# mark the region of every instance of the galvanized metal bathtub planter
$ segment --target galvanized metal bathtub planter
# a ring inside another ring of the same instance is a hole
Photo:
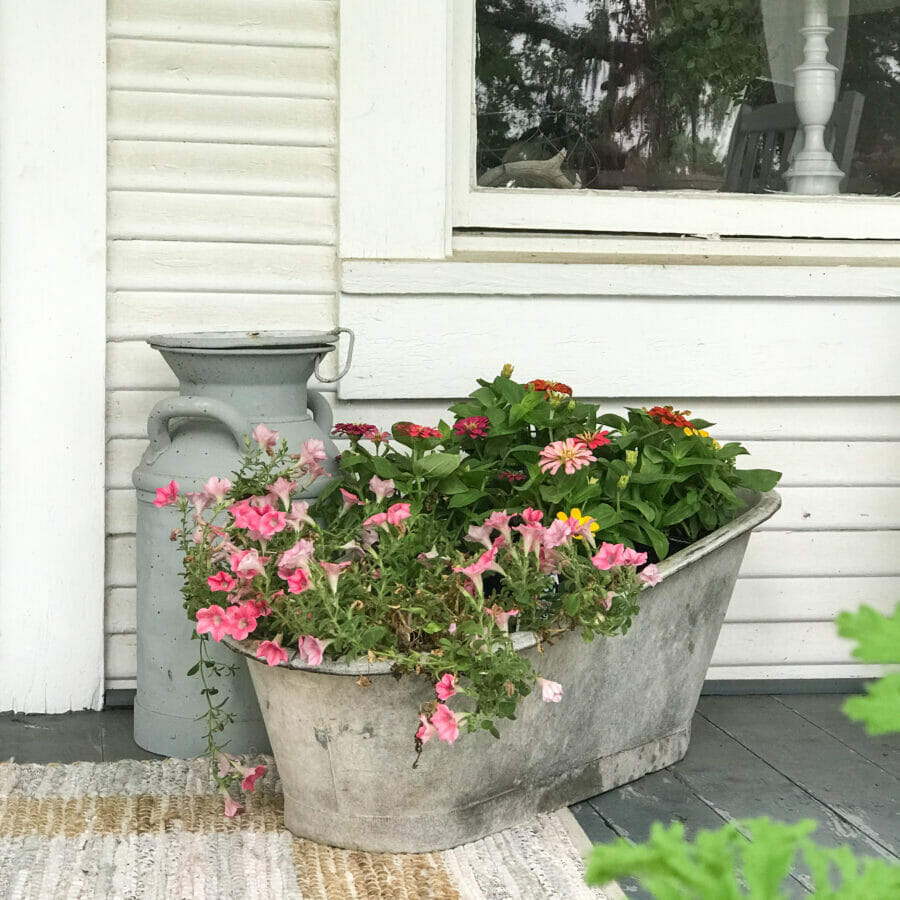
[[[642,592],[641,610],[627,635],[584,642],[579,633],[568,633],[540,655],[531,632],[515,635],[518,650],[531,658],[543,675],[564,685],[561,703],[543,703],[534,694],[520,704],[516,721],[499,720],[500,741],[485,733],[463,734],[453,746],[432,740],[413,769],[417,706],[434,698],[434,687],[424,678],[391,676],[388,663],[326,662],[314,669],[294,661],[272,668],[253,657],[253,642],[225,641],[246,656],[283,785],[285,826],[297,835],[327,844],[370,851],[415,852],[449,848],[517,824],[539,812],[553,810],[613,788],[678,761],[687,752],[692,718],[752,529],[772,516],[781,504],[777,493],[752,496],[751,506],[733,522],[660,563],[663,582]],[[356,683],[362,674],[371,682],[367,688]]]

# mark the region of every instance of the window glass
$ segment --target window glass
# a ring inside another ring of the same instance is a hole
[[[900,0],[674,0],[477,0],[476,108],[477,126],[476,178],[480,187],[586,188],[604,190],[701,190],[705,191],[900,194]],[[836,162],[831,177],[800,178],[795,166],[806,142],[813,146],[809,119],[825,101],[828,112],[822,139]],[[794,71],[799,67],[835,66],[835,100],[829,103]],[[815,51],[827,41],[827,61]]]

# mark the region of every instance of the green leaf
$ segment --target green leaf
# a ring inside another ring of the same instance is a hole
[[[522,401],[525,394],[525,390],[523,386],[502,375],[498,375],[494,380],[492,386],[497,395],[503,398],[508,404],[513,405]]]
[[[200,668],[200,662],[197,662],[187,671],[186,676],[190,677],[197,674]]]
[[[444,626],[438,623],[429,623],[424,627],[424,631],[429,634],[433,634],[439,632],[443,630]]]
[[[749,452],[741,444],[734,442],[729,442],[722,446],[716,453],[717,457],[721,459],[725,459],[734,458],[740,455],[749,455]]]
[[[414,460],[413,469],[416,474],[428,477],[443,478],[449,475],[459,467],[461,461],[459,455],[454,453],[434,452]]]
[[[668,554],[669,548],[669,543],[667,537],[661,531],[649,524],[643,524],[643,530],[650,542],[657,556],[660,560],[665,558]]]
[[[851,654],[864,662],[889,664],[900,663],[900,602],[895,607],[893,614],[889,617],[868,606],[863,606],[855,613],[843,612],[838,615],[836,622],[839,634],[843,637],[856,641],[859,645]]]
[[[580,605],[578,595],[570,593],[565,595],[563,600],[563,604],[565,611],[569,616],[574,617],[577,613]]]
[[[586,505],[582,508],[582,512],[586,515],[594,519],[598,526],[599,530],[604,530],[622,521],[621,515],[611,506],[607,504],[602,503],[594,506]]]
[[[400,469],[397,465],[387,458],[378,456],[372,458],[372,463],[374,471],[379,478],[385,479],[392,479],[401,473]]]
[[[874,736],[894,732],[900,732],[900,673],[892,673],[872,683],[866,685],[866,695],[850,697],[843,706],[844,713],[852,720],[864,723],[867,733]]]
[[[781,478],[781,473],[772,470],[764,469],[737,469],[735,473],[738,483],[744,487],[753,490],[761,492],[766,492],[773,489]]]
[[[470,489],[453,495],[448,504],[449,508],[456,509],[468,506],[487,495],[481,490],[477,489]]]

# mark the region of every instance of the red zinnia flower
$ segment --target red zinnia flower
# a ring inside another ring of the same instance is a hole
[[[610,444],[610,440],[608,436],[609,431],[595,431],[587,431],[576,435],[576,440],[580,441],[591,450]]]
[[[573,392],[571,387],[561,382],[557,382],[541,379],[535,379],[527,383],[527,386],[532,386],[535,391],[545,391],[545,396],[549,397],[551,393],[565,394],[571,396]]]
[[[686,418],[686,414],[690,414],[688,410],[682,412],[675,410],[670,406],[661,407],[655,406],[647,411],[650,416],[661,424],[683,428],[687,427],[689,428],[693,427],[692,422]]]
[[[363,423],[336,423],[332,430],[332,434],[347,437],[359,439],[364,438],[373,438],[381,433],[375,425]]]
[[[505,480],[515,484],[523,481],[528,477],[523,473],[516,472],[505,470],[498,472],[496,477],[501,480]]]
[[[453,427],[453,433],[458,436],[467,436],[473,438],[483,437],[487,434],[490,424],[489,418],[482,416],[471,416],[458,420]]]
[[[407,435],[414,438],[441,438],[442,434],[438,429],[427,426],[423,426],[407,422],[395,423],[394,428],[396,432]]]

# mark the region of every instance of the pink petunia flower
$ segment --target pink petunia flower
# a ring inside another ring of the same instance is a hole
[[[547,549],[552,549],[569,543],[577,528],[577,520],[572,520],[568,519],[564,520],[556,519],[552,523],[544,532],[543,543]]]
[[[271,496],[280,500],[287,511],[290,507],[290,500],[291,494],[298,488],[298,482],[288,480],[283,477],[279,477],[273,484],[267,486]]]
[[[423,744],[427,743],[431,738],[437,735],[437,728],[428,720],[424,714],[420,714],[419,718],[421,723],[419,728],[416,733],[416,738]]]
[[[306,539],[299,539],[293,546],[286,550],[277,558],[278,576],[286,580],[297,568],[308,568],[309,561],[314,557],[315,547],[313,541]]]
[[[218,642],[222,639],[227,632],[226,614],[220,605],[212,605],[208,607],[198,610],[196,617],[196,631],[198,635],[209,633],[213,639]]]
[[[452,744],[459,736],[459,726],[460,718],[449,707],[440,703],[431,718],[431,722],[437,730],[438,738]]]
[[[354,494],[342,488],[339,488],[343,503],[341,511],[339,515],[343,515],[356,505],[364,505],[362,500]]]
[[[598,570],[605,571],[623,565],[625,547],[621,544],[611,544],[603,541],[596,555],[591,557],[591,561]]]
[[[522,547],[525,553],[533,552],[538,555],[544,540],[545,529],[540,525],[522,524],[524,525],[515,526],[515,530],[519,532],[522,537]]]
[[[254,548],[235,552],[230,555],[230,566],[235,575],[240,579],[249,581],[263,572],[265,563],[268,561],[268,557],[260,557],[258,551]]]
[[[479,595],[483,595],[483,588],[482,575],[487,571],[493,571],[504,575],[506,574],[496,561],[498,546],[494,545],[491,550],[486,551],[473,563],[466,567],[454,566],[452,571],[466,575]]]
[[[244,499],[233,505],[228,507],[228,511],[232,516],[234,520],[234,526],[238,528],[245,529],[251,527],[255,521],[256,515],[256,511],[250,504],[249,499]]]
[[[479,526],[477,525],[470,525],[464,539],[481,544],[488,549],[492,548],[491,532],[491,528],[485,523]]]
[[[323,440],[315,438],[310,438],[303,442],[299,456],[299,465],[304,468],[312,474],[322,474],[323,471],[319,463],[327,458],[327,454],[325,450]]]
[[[321,562],[320,564],[325,573],[330,588],[333,594],[337,595],[337,587],[339,578],[345,569],[352,564],[348,561],[338,562],[340,563]]]
[[[519,616],[520,612],[516,607],[506,612],[496,604],[489,608],[485,608],[485,613],[490,616],[501,631],[508,632],[508,621],[511,616]]]
[[[556,441],[549,444],[541,450],[539,466],[542,471],[556,474],[560,467],[564,467],[565,474],[570,475],[579,469],[596,460],[585,444],[573,438],[568,438],[563,441]]]
[[[386,514],[388,523],[395,526],[399,526],[402,521],[411,517],[410,503],[402,502],[396,503],[389,507]]]
[[[271,539],[275,534],[283,531],[286,526],[286,514],[281,511],[275,511],[270,505],[266,504],[255,509],[251,508],[244,520],[248,522],[247,529],[247,535],[249,539],[255,541]]]
[[[244,640],[255,630],[257,623],[256,608],[255,604],[244,603],[239,606],[230,606],[225,613],[225,624],[226,632],[236,640],[240,641]]]
[[[623,552],[622,557],[622,565],[635,567],[644,565],[647,561],[648,556],[646,552],[637,552],[631,548],[626,547]]]
[[[298,532],[299,532],[301,523],[314,524],[314,520],[308,514],[309,503],[306,501],[298,501],[294,500],[291,505],[291,511],[287,513],[285,518],[287,526]]]
[[[280,437],[278,431],[273,431],[268,428],[264,424],[260,423],[253,429],[252,434],[253,439],[257,442],[260,448],[271,455],[278,443]]]
[[[451,673],[445,673],[435,686],[436,694],[441,701],[445,701],[457,693],[456,687],[457,683],[457,676]]]
[[[563,696],[563,691],[562,687],[559,683],[539,677],[535,680],[541,689],[542,695],[543,702],[560,702]]]
[[[223,479],[213,476],[204,484],[203,488],[204,492],[211,496],[217,503],[221,502],[231,489],[232,485],[230,481],[226,478]]]
[[[201,516],[205,509],[213,503],[213,497],[204,491],[185,492],[185,496],[194,507],[196,516]]]
[[[221,789],[225,800],[224,809],[224,815],[229,818],[233,818],[244,811],[245,807],[233,799],[227,792],[225,788]]]
[[[165,506],[176,504],[178,498],[179,486],[177,482],[173,480],[166,486],[161,488],[157,488],[155,498],[153,505],[158,508]]]
[[[241,769],[244,776],[241,783],[241,788],[245,791],[253,791],[255,787],[255,782],[265,774],[268,768],[264,765],[258,765],[258,766]]]
[[[658,568],[655,564],[648,564],[638,575],[638,580],[649,586],[653,586],[661,582],[662,578]]]
[[[324,650],[332,642],[328,640],[323,641],[313,636],[308,635],[302,636],[298,639],[298,649],[301,660],[305,659],[308,664],[312,666],[317,666],[322,663]]]
[[[369,526],[374,527],[386,525],[387,521],[387,512],[381,512],[373,514],[363,521],[363,526]]]
[[[374,474],[369,481],[369,486],[376,498],[376,502],[380,502],[385,499],[390,498],[395,492],[395,485],[392,479],[383,480]]]
[[[211,591],[215,592],[222,591],[227,593],[233,590],[237,582],[233,577],[226,572],[223,571],[207,578],[207,583]]]
[[[299,567],[290,575],[286,579],[288,590],[294,594],[298,594],[308,589],[310,585],[310,576],[308,571],[304,567]]]
[[[484,521],[484,526],[496,530],[502,535],[506,542],[511,541],[511,533],[509,523],[513,516],[508,514],[505,509],[502,511],[495,511]]]
[[[274,640],[261,641],[256,653],[256,657],[260,659],[264,659],[270,667],[276,666],[280,663],[286,663],[288,658],[287,651],[281,646],[282,636],[280,633]]]
[[[520,515],[523,521],[527,525],[537,525],[541,523],[544,513],[541,511],[530,507],[525,509],[524,509]]]

